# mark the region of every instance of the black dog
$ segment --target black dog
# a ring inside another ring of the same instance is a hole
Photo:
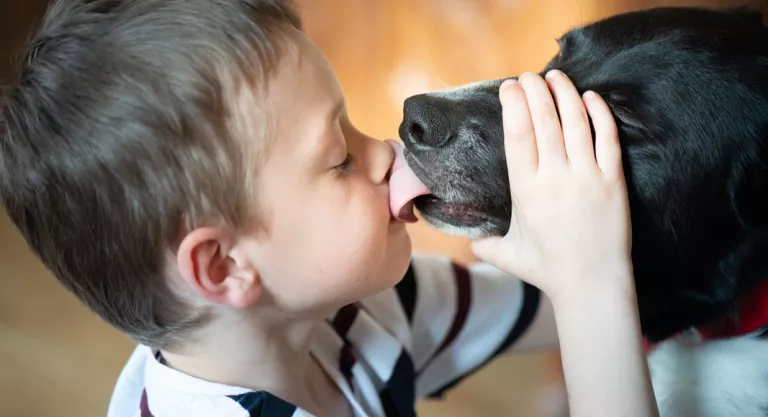
[[[763,341],[760,326],[744,327],[746,323],[768,325],[768,290],[768,31],[759,14],[742,11],[723,12],[685,8],[662,8],[622,14],[570,31],[560,39],[560,52],[541,73],[557,68],[569,76],[580,91],[594,90],[610,105],[619,127],[629,192],[633,230],[633,260],[643,331],[651,342],[662,342],[691,329],[699,329],[698,335],[720,335],[719,341],[682,347],[678,338],[663,344],[650,356],[655,388],[664,416],[768,416],[768,341]],[[475,236],[504,234],[508,229],[512,209],[505,161],[498,89],[501,79],[408,98],[400,131],[409,165],[434,194],[417,198],[414,204],[428,222],[451,233]],[[680,368],[680,358],[696,358],[709,362],[693,376]],[[725,344],[748,344],[739,349]]]

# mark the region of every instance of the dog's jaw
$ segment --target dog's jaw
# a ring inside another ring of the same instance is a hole
[[[460,237],[464,237],[472,239],[482,238],[492,236],[494,235],[492,226],[483,226],[485,225],[469,227],[452,225],[443,221],[430,216],[423,216],[424,220],[432,226],[441,231],[447,234]]]

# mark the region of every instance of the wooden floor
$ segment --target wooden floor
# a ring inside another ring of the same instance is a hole
[[[319,45],[333,64],[347,94],[350,116],[360,129],[382,138],[396,137],[403,99],[412,94],[456,84],[539,70],[556,50],[555,38],[568,29],[617,12],[660,5],[734,5],[745,1],[469,0],[301,0],[307,33]],[[0,215],[0,277],[4,289],[0,293],[0,417],[103,416],[115,379],[133,347],[131,342],[98,320],[61,289],[27,249],[4,215]],[[445,401],[419,404],[420,415],[429,417],[478,416],[537,416],[536,400],[541,384],[556,377],[557,366],[550,356],[530,355],[498,360],[451,393]],[[40,12],[42,1],[0,0],[0,80],[7,79],[10,71],[7,65],[12,51],[24,37],[31,18]],[[415,249],[449,254],[465,262],[472,259],[466,240],[450,238],[419,224],[411,228]]]

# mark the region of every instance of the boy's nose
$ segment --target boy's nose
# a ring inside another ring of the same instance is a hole
[[[373,176],[375,183],[379,184],[387,182],[391,173],[392,167],[395,160],[395,152],[392,146],[389,142],[394,142],[393,140],[389,139],[385,140],[375,140],[375,144],[373,148],[373,156],[374,176]],[[396,147],[400,145],[395,141]]]

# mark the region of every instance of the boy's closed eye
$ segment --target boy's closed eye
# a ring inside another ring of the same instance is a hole
[[[342,163],[335,166],[334,169],[338,175],[343,177],[348,175],[353,172],[355,165],[355,160],[354,155],[347,153],[345,158]]]

